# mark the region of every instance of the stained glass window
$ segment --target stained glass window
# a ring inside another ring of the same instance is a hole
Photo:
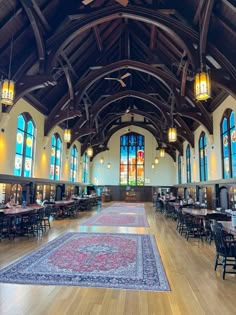
[[[15,165],[14,168],[14,175],[28,177],[32,177],[33,160],[34,150],[34,141],[35,127],[31,117],[27,112],[18,116],[17,124],[16,145]]]
[[[207,141],[206,134],[203,132],[202,132],[199,139],[199,163],[200,177],[200,181],[207,181],[208,179],[208,165],[207,148]]]
[[[88,183],[88,171],[89,163],[89,159],[87,155],[87,154],[86,152],[83,156],[82,161],[82,182],[84,183]]]
[[[235,120],[235,116],[234,112],[230,110],[226,110],[223,117],[221,124],[221,140],[222,144],[223,172],[223,178],[236,178],[236,137]]]
[[[52,134],[51,146],[51,150],[50,169],[50,179],[54,180],[58,180],[60,179],[61,169],[61,165],[62,147],[62,143],[59,135],[58,134],[54,134],[53,136]]]
[[[70,169],[70,181],[75,182],[77,178],[78,159],[78,152],[76,146],[72,146],[70,154],[71,152]]]
[[[190,145],[188,145],[186,149],[186,169],[187,183],[190,183],[191,181],[191,156]]]
[[[129,133],[120,137],[120,185],[128,185],[133,186],[135,185],[140,186],[144,186],[144,136],[136,133]]]
[[[181,156],[179,153],[178,158],[178,183],[181,184],[182,182],[182,175],[181,160]]]

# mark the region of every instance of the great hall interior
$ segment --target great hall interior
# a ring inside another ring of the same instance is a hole
[[[236,0],[0,0],[0,245],[0,315],[64,314],[167,315],[236,314],[236,305],[236,35]]]

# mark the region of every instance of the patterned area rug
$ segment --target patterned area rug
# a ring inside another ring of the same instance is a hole
[[[143,207],[144,209],[144,204],[142,203],[133,203],[121,202],[117,202],[119,203],[115,203],[111,206],[118,207]]]
[[[88,287],[97,287],[138,290],[169,291],[170,289],[156,244],[154,237],[150,235],[122,234],[84,233],[73,233],[66,233],[0,271],[0,282],[7,283],[33,284],[50,285],[66,285]]]
[[[142,215],[130,214],[126,214],[112,213],[110,214],[102,211],[102,212],[93,216],[88,219],[81,221],[80,225],[85,226],[114,226],[127,227],[125,226],[132,227],[149,227],[148,220],[147,222],[146,216]]]
[[[116,206],[111,206],[102,210],[103,214],[104,212],[111,213],[120,213],[141,214],[145,214],[145,210],[144,207],[136,206],[137,207],[132,207]]]

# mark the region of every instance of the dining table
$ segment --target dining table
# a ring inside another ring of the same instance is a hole
[[[197,217],[206,217],[207,215],[214,214],[219,214],[219,211],[210,209],[203,209],[187,208],[182,208],[182,212],[186,214],[187,214]]]
[[[12,216],[19,215],[23,215],[23,214],[36,211],[44,207],[41,206],[36,204],[34,204],[27,206],[23,207],[19,205],[20,206],[14,206],[6,208],[0,209],[0,213],[3,213],[5,215]]]
[[[231,221],[219,221],[217,222],[221,223],[225,231],[232,234],[236,236],[236,226],[233,226]]]

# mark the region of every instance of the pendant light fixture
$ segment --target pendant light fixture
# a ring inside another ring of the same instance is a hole
[[[160,156],[161,158],[165,157],[165,148],[161,147],[159,151]]]
[[[104,157],[101,157],[100,160],[100,164],[104,164]]]
[[[151,165],[152,170],[153,169],[155,168],[155,164],[153,162]]]
[[[93,148],[91,144],[91,127],[90,123],[91,125],[90,118],[89,116],[89,127],[90,131],[89,140],[89,145],[87,149],[87,156],[91,158],[93,155]]]
[[[201,27],[201,23],[199,23],[200,27],[200,36],[199,43],[200,63],[200,68],[196,74],[194,80],[194,93],[196,100],[197,100],[201,101],[206,100],[211,97],[211,83],[208,71],[206,66],[207,65],[203,63],[202,46],[201,47],[202,43],[201,36],[202,36]]]
[[[156,156],[154,160],[154,163],[157,165],[159,162],[159,160],[157,156]]]
[[[168,130],[168,138],[169,142],[176,142],[177,140],[177,131],[175,127],[174,128],[173,115],[173,110],[174,102],[174,98],[172,95],[171,106],[171,110],[170,114],[171,118],[171,126]]]
[[[10,56],[8,72],[8,78],[3,80],[2,84],[1,93],[1,103],[5,105],[10,105],[11,107],[14,103],[15,91],[15,84],[13,80],[11,80],[11,69],[12,65],[13,47],[13,43],[14,39],[13,36],[13,32],[12,34],[10,50]],[[15,9],[14,11],[14,17],[15,15]]]
[[[70,130],[68,126],[69,114],[69,107],[68,105],[67,112],[67,122],[66,129],[64,129],[64,142],[66,143],[70,143],[71,139],[71,128]]]
[[[107,163],[107,168],[110,169],[111,167],[111,163],[109,163],[111,162]]]

